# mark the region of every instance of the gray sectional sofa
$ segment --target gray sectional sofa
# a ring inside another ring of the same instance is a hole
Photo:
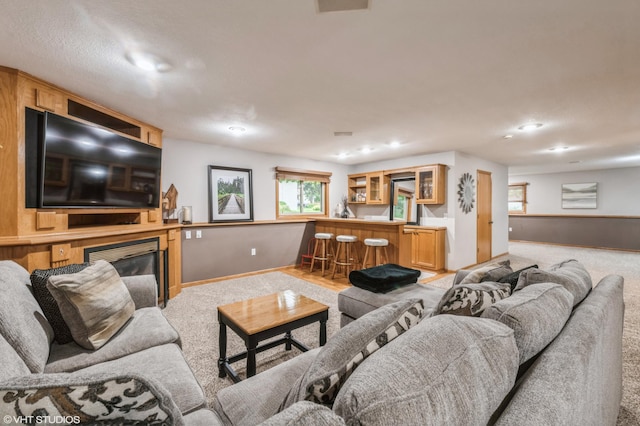
[[[122,277],[131,297],[133,313],[119,331],[97,350],[84,348],[73,342],[60,344],[55,341],[52,327],[33,295],[29,273],[15,262],[0,260],[0,413],[5,424],[24,424],[30,419],[31,423],[48,424],[60,424],[64,418],[68,424],[123,424],[216,425],[219,421],[217,415],[207,408],[204,393],[183,356],[178,334],[168,322],[157,305],[156,279],[152,276]]]
[[[362,293],[361,289],[351,288],[338,295],[344,327],[320,347],[218,392],[214,408],[224,424],[237,425],[397,425],[542,425],[615,425],[622,394],[623,277],[616,275],[606,276],[594,287],[586,270],[577,261],[566,261],[545,270],[535,268],[518,274],[518,282],[512,282],[505,298],[503,284],[491,288],[491,283],[462,283],[470,271],[459,272],[451,289],[441,290],[415,284],[384,294]],[[448,308],[469,309],[459,294],[484,288],[485,294],[472,303],[473,307],[484,305],[471,316],[444,314],[443,300],[455,300]],[[417,311],[423,319],[414,320]]]

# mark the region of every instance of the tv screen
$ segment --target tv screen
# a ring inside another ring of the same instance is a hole
[[[44,118],[43,145],[40,202],[40,207],[75,208],[97,207],[106,208],[113,207],[122,208],[159,208],[160,189],[161,149],[123,137],[109,130],[46,112]]]

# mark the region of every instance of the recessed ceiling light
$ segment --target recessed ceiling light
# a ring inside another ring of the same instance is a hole
[[[393,141],[389,143],[389,146],[393,148],[396,148],[400,146],[402,144],[398,141]]]
[[[146,71],[166,72],[172,69],[171,63],[151,53],[140,51],[131,51],[126,53],[125,57],[130,63],[139,68]]]
[[[243,127],[239,126],[230,126],[228,129],[232,132],[238,134],[240,134],[246,131],[247,130]]]
[[[349,155],[350,154],[344,152],[339,154],[336,156],[340,159],[343,159],[348,157]]]
[[[362,153],[367,154],[371,152],[372,150],[371,148],[367,147],[363,147],[361,150]]]
[[[543,126],[543,124],[541,123],[527,123],[518,127],[518,130],[523,131],[531,131],[536,130]]]
[[[502,138],[506,139],[510,139],[513,138],[513,134],[507,134]]]

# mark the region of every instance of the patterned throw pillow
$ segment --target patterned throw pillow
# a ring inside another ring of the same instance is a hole
[[[55,340],[60,344],[65,344],[73,341],[73,337],[69,328],[65,322],[55,299],[46,286],[49,277],[56,275],[71,274],[76,273],[81,271],[90,265],[89,263],[83,263],[81,264],[74,264],[56,268],[46,269],[37,269],[32,272],[30,279],[32,285],[34,296],[51,326],[54,332]]]
[[[435,315],[440,314],[448,314],[468,316],[480,316],[484,310],[496,302],[510,296],[511,292],[511,286],[507,283],[484,282],[475,284],[459,285],[454,286],[448,290],[441,299],[435,311]]]
[[[56,300],[64,319],[67,324],[76,343],[86,349],[95,350],[104,345],[130,318],[134,314],[135,306],[130,294],[115,268],[110,263],[100,260],[76,274],[51,276],[47,283],[47,287]]]
[[[4,384],[0,389],[0,413],[12,416],[48,416],[52,418],[64,418],[68,424],[116,424],[173,425],[181,421],[181,415],[175,403],[147,381],[136,377],[118,377],[106,379],[101,378],[77,380],[64,378],[60,375],[40,375],[12,380],[11,384]],[[45,384],[37,383],[40,378]]]
[[[279,412],[299,401],[306,400],[325,405],[330,407],[342,385],[346,382],[351,373],[369,356],[416,324],[422,319],[424,312],[423,302],[419,299],[410,299],[383,306],[361,317],[343,328],[327,342],[307,370],[294,384],[282,403]]]
[[[485,281],[490,281],[495,282],[506,275],[513,272],[512,268],[510,266],[510,261],[508,258],[507,260],[492,264],[487,265],[471,271],[468,275],[463,278],[459,284],[479,283]]]

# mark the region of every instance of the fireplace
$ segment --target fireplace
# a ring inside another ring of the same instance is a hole
[[[110,262],[115,268],[121,276],[125,276],[146,275],[151,274],[155,276],[158,287],[159,302],[163,307],[166,306],[168,299],[168,286],[167,273],[168,269],[166,252],[159,249],[159,238],[146,239],[88,248],[84,249],[84,261],[93,263],[98,260],[104,260]]]

